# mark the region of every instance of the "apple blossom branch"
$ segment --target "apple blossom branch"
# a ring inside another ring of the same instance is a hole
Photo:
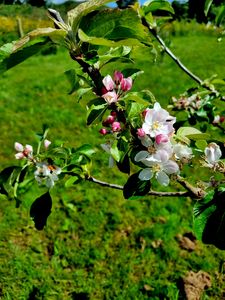
[[[191,197],[198,198],[202,198],[202,191],[200,191],[200,189],[194,187],[189,183],[180,177],[177,180],[187,191],[166,192],[160,192],[152,190],[146,195],[150,195],[164,197],[179,197],[181,196],[186,197],[190,196]],[[91,176],[89,176],[84,179],[86,180],[102,186],[110,188],[119,190],[123,190],[123,186],[115,184],[113,184],[99,180]]]

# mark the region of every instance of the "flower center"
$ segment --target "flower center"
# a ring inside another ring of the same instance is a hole
[[[156,173],[160,171],[161,170],[161,166],[159,164],[155,164],[152,168],[153,172]]]
[[[156,149],[152,146],[149,146],[147,149],[147,151],[151,154],[155,154],[156,153]]]
[[[162,125],[161,125],[159,121],[155,121],[154,123],[153,121],[152,128],[153,130],[157,130],[157,129],[161,128]]]

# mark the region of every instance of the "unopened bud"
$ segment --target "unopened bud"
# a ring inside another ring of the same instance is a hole
[[[112,125],[112,130],[113,132],[117,132],[121,130],[121,126],[119,122],[113,122]]]
[[[101,128],[99,131],[100,134],[105,135],[109,132],[104,128]]]
[[[114,74],[114,80],[116,84],[120,84],[120,83],[123,79],[123,74],[121,72],[117,71],[115,71]]]
[[[145,135],[145,133],[143,129],[142,128],[138,128],[140,129],[137,129],[137,133],[138,137],[144,137]]]
[[[155,139],[156,143],[159,144],[163,143],[167,143],[169,140],[168,136],[164,134],[160,134],[156,136]]]
[[[121,84],[121,89],[124,91],[129,91],[132,87],[132,79],[133,78],[130,77],[122,79]]]

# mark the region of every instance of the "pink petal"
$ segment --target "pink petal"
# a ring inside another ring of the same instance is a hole
[[[114,82],[111,77],[110,75],[106,75],[108,76],[104,77],[102,81],[106,89],[109,91],[113,90],[114,86]]]
[[[22,152],[18,152],[20,153],[15,154],[15,158],[18,159],[23,159],[25,157],[23,153]]]

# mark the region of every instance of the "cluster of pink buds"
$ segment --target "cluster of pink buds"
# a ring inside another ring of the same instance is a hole
[[[115,71],[114,74],[113,78],[109,75],[105,76],[102,81],[104,86],[102,90],[102,96],[109,105],[118,101],[121,96],[132,88],[132,79],[131,77],[125,78],[124,77],[122,73],[118,71]]]
[[[121,126],[120,122],[117,121],[117,113],[114,111],[112,111],[110,115],[104,120],[103,119],[102,125],[109,128],[101,128],[99,132],[103,135],[105,135],[111,133],[119,132],[121,130]]]
[[[204,101],[199,95],[195,94],[189,97],[183,96],[182,96],[178,99],[174,97],[172,98],[173,104],[178,110],[182,110],[191,111],[189,112],[193,113],[198,110],[204,105]]]
[[[15,146],[14,144],[15,150],[18,152],[15,154],[15,158],[18,159],[22,159],[24,158],[32,160],[33,158],[33,154],[32,156],[33,151],[33,147],[31,145],[27,145],[23,146],[23,145],[17,142],[15,142]]]

